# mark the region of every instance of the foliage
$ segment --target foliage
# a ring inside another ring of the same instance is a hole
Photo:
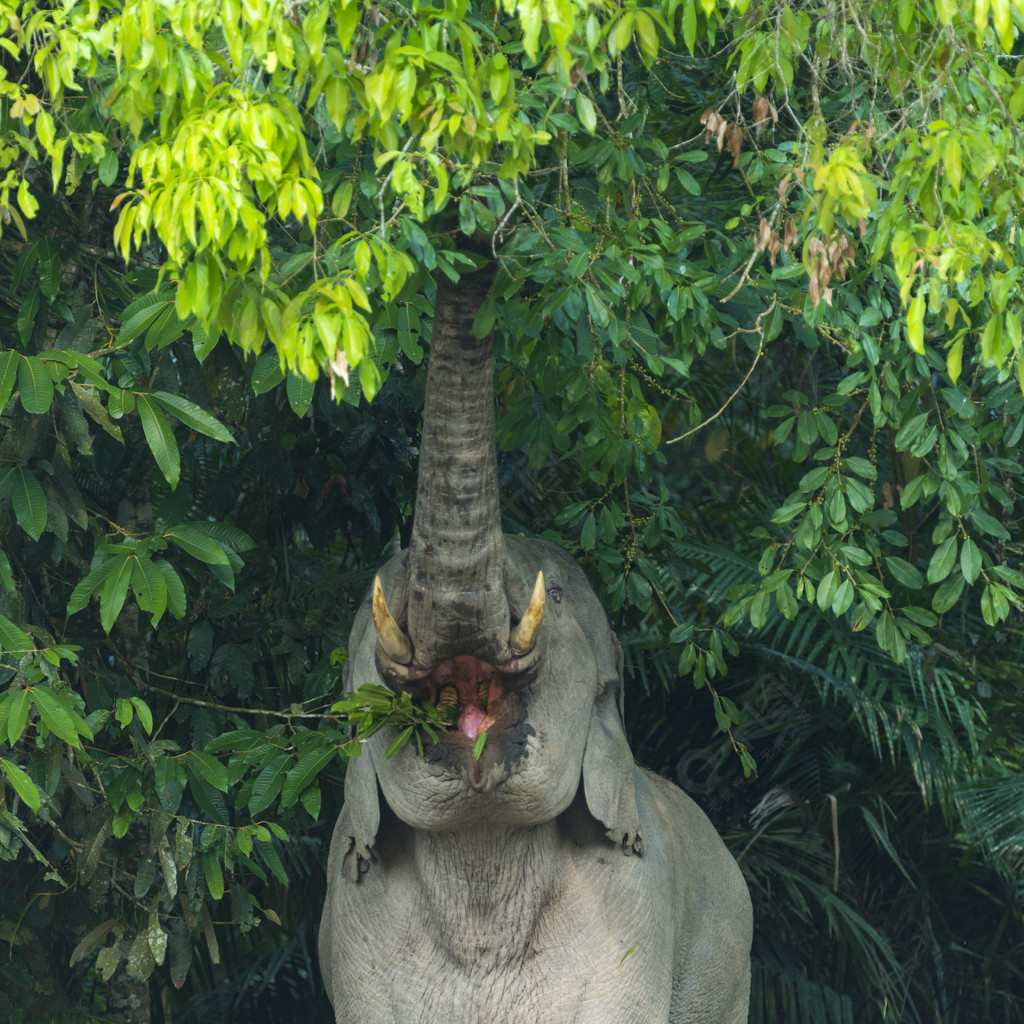
[[[469,268],[464,238],[490,239],[501,273],[476,326],[497,335],[502,489],[511,530],[547,533],[582,556],[628,646],[634,750],[670,773],[694,750],[708,752],[706,775],[679,775],[734,841],[758,904],[754,1019],[1019,1020],[1022,911],[1020,444],[1024,429],[1020,347],[1022,8],[1015,0],[950,4],[681,0],[630,4],[505,0],[500,4],[86,0],[57,5],[0,2],[0,537],[0,847],[6,883],[0,896],[0,987],[16,1020],[73,1011],[114,1014],[124,990],[150,976],[172,1004],[243,1016],[316,982],[310,958],[319,882],[353,715],[371,730],[400,712],[407,741],[431,713],[382,698],[340,702],[333,661],[375,565],[409,534],[423,358],[437,277]],[[681,708],[685,674],[707,693],[707,721]]]
[[[343,748],[348,757],[361,755],[360,741],[366,740],[386,725],[399,730],[385,752],[386,759],[398,753],[411,739],[415,739],[418,752],[422,757],[425,739],[435,743],[439,734],[453,726],[455,709],[449,706],[434,706],[428,702],[414,701],[409,693],[396,694],[386,687],[375,684],[364,683],[358,686],[341,700],[332,705],[331,712],[345,714],[353,729],[353,739]]]

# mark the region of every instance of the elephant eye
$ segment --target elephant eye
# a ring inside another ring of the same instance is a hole
[[[560,588],[556,586],[552,586],[547,589],[548,595],[557,603],[561,603],[562,597],[562,592]]]

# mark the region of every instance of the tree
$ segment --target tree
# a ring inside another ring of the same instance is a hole
[[[975,1020],[1020,990],[1021,905],[1013,887],[1022,826],[1019,761],[1021,383],[1019,198],[1024,77],[1014,61],[1023,10],[1017,5],[666,2],[662,5],[257,3],[0,3],[4,350],[0,355],[3,668],[0,847],[13,872],[0,912],[14,956],[0,973],[32,1020],[32,987],[95,1011],[143,999],[148,974],[179,984],[240,945],[298,965],[276,976],[283,994],[302,972],[315,911],[315,864],[334,806],[347,730],[329,711],[351,612],[384,549],[408,533],[423,353],[438,273],[455,279],[473,264],[460,237],[491,237],[502,273],[478,326],[498,334],[500,435],[510,526],[551,531],[581,554],[628,640],[637,748],[651,765],[670,768],[722,731],[699,776],[681,775],[733,834],[762,908],[758,1013],[853,1021],[886,1005],[906,1019]],[[933,895],[935,881],[979,888],[1004,920],[992,939]],[[713,725],[681,719],[679,673],[707,689]],[[310,899],[281,903],[284,879],[310,878]],[[967,934],[982,974],[951,950]],[[912,942],[917,920],[931,921],[926,956]],[[914,918],[893,912],[888,901],[918,901]],[[273,995],[272,969],[246,978]],[[287,925],[279,944],[265,938],[275,916]],[[956,847],[966,866],[952,873],[945,858]]]

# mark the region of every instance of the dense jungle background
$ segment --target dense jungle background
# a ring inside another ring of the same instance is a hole
[[[637,761],[677,781],[712,817],[747,876],[756,909],[751,1022],[1021,1022],[1024,1018],[1024,621],[1021,304],[1024,7],[1015,0],[651,2],[400,0],[95,0],[0,3],[0,1016],[10,1023],[331,1020],[315,961],[327,845],[341,799],[349,725],[336,703],[349,624],[379,562],[408,539],[435,282],[473,265],[461,238],[490,238],[501,274],[477,328],[496,332],[501,486],[508,531],[547,535],[580,557],[626,647],[628,729]]]

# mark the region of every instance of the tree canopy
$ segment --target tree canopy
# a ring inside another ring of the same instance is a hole
[[[508,0],[498,3],[328,0],[95,0],[0,3],[0,727],[1,989],[18,1021],[77,1012],[133,1021],[125,1007],[150,986],[155,1020],[165,1004],[246,1015],[314,1001],[319,874],[351,746],[337,676],[352,615],[378,562],[409,537],[426,350],[438,275],[457,280],[489,245],[499,278],[476,326],[497,338],[500,461],[508,530],[547,534],[581,557],[626,645],[629,724],[637,757],[687,787],[727,835],[753,888],[758,929],[752,1020],[1022,1020],[1021,610],[1022,251],[1024,6],[1013,0],[920,3]]]

